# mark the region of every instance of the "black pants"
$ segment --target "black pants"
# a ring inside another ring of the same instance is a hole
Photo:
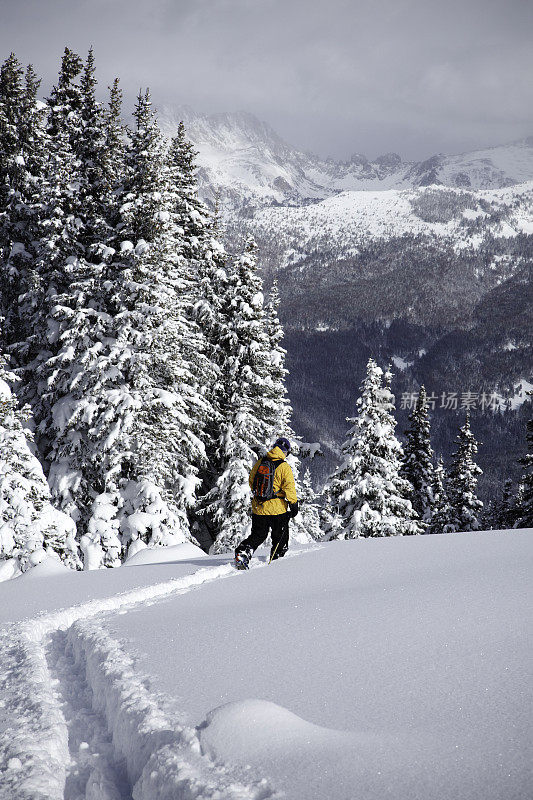
[[[271,558],[276,559],[285,555],[288,549],[289,539],[289,525],[290,513],[275,515],[260,515],[252,514],[252,524],[250,536],[241,542],[236,549],[235,553],[247,552],[250,555],[265,541],[270,531],[272,540]]]

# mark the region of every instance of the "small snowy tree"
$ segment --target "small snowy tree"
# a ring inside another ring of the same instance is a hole
[[[533,418],[527,421],[527,431],[526,436],[528,452],[520,461],[523,471],[520,482],[520,492],[516,499],[515,505],[517,512],[517,518],[515,523],[517,527],[533,527]],[[528,392],[529,396],[533,396],[533,392]]]
[[[409,484],[400,474],[402,451],[401,445],[394,433],[396,424],[393,416],[394,396],[390,390],[391,372],[384,372],[371,358],[367,365],[367,375],[363,383],[361,397],[357,400],[358,416],[348,420],[352,425],[342,451],[344,457],[329,484],[329,493],[333,497],[337,513],[342,517],[342,531],[337,538],[348,538],[415,534],[422,533],[416,518],[416,513],[407,497],[410,490]]]
[[[48,553],[54,553],[70,567],[77,568],[81,566],[78,556],[75,538],[75,526],[71,518],[53,508],[50,502],[50,492],[40,464],[29,448],[28,442],[33,437],[23,425],[29,415],[29,409],[19,410],[17,401],[10,389],[8,381],[13,381],[16,377],[5,369],[5,359],[0,358],[0,559],[16,558],[21,571],[39,562]]]
[[[514,491],[513,481],[510,479],[505,479],[503,487],[502,494],[498,502],[491,506],[492,514],[492,519],[488,519],[489,514],[485,513],[485,518],[495,527],[499,529],[506,529],[514,527],[516,521],[518,510],[516,506],[516,497]],[[487,512],[487,507],[484,511]]]
[[[434,470],[432,486],[434,502],[429,526],[427,533],[434,534],[449,533],[452,529],[451,524],[452,512],[448,497],[447,488],[447,478],[442,457],[440,457]]]
[[[476,492],[478,477],[483,472],[473,459],[478,451],[478,444],[470,428],[470,415],[467,411],[465,423],[460,429],[457,439],[457,448],[452,458],[452,463],[448,480],[448,492],[451,509],[450,530],[455,531],[463,531],[479,530],[481,526],[479,520],[483,507],[483,503],[477,496]]]
[[[412,488],[409,495],[412,505],[418,516],[420,526],[424,529],[429,523],[432,517],[434,501],[433,490],[433,452],[430,441],[430,426],[428,414],[428,405],[425,387],[421,386],[415,407],[409,416],[410,425],[406,433],[406,442],[403,449],[402,475],[408,481]]]
[[[316,541],[322,539],[323,533],[320,523],[320,517],[318,499],[318,495],[314,490],[312,485],[310,471],[306,468],[303,479],[301,483],[300,496],[301,500],[300,505],[300,512],[302,525],[305,531],[311,539]]]

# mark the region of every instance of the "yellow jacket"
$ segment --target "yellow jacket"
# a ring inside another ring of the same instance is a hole
[[[296,503],[297,499],[295,483],[291,467],[285,460],[285,455],[279,447],[274,447],[267,454],[270,459],[284,461],[277,466],[274,474],[273,491],[281,496],[268,500],[261,504],[254,498],[252,500],[252,513],[259,515],[277,515],[287,513],[289,503]],[[249,480],[250,489],[252,488],[254,477],[260,464],[262,459],[259,459],[255,464],[250,473]]]

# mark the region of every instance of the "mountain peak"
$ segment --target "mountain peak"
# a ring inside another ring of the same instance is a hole
[[[458,188],[481,189],[502,188],[533,179],[533,137],[511,144],[455,155],[436,154],[419,162],[404,162],[396,152],[381,155],[372,160],[359,153],[354,153],[348,161],[325,159],[298,149],[285,142],[270,125],[244,110],[204,114],[187,106],[175,107],[165,106],[159,116],[161,128],[168,137],[175,134],[180,120],[184,122],[188,136],[198,151],[199,182],[202,195],[209,203],[218,193],[228,208],[259,207],[275,204],[297,205],[322,200],[344,191],[401,189],[438,184]]]

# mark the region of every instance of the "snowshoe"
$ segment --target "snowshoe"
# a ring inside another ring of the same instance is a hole
[[[235,557],[234,563],[235,567],[239,570],[245,570],[249,569],[249,563],[250,557],[245,553],[238,553]]]

